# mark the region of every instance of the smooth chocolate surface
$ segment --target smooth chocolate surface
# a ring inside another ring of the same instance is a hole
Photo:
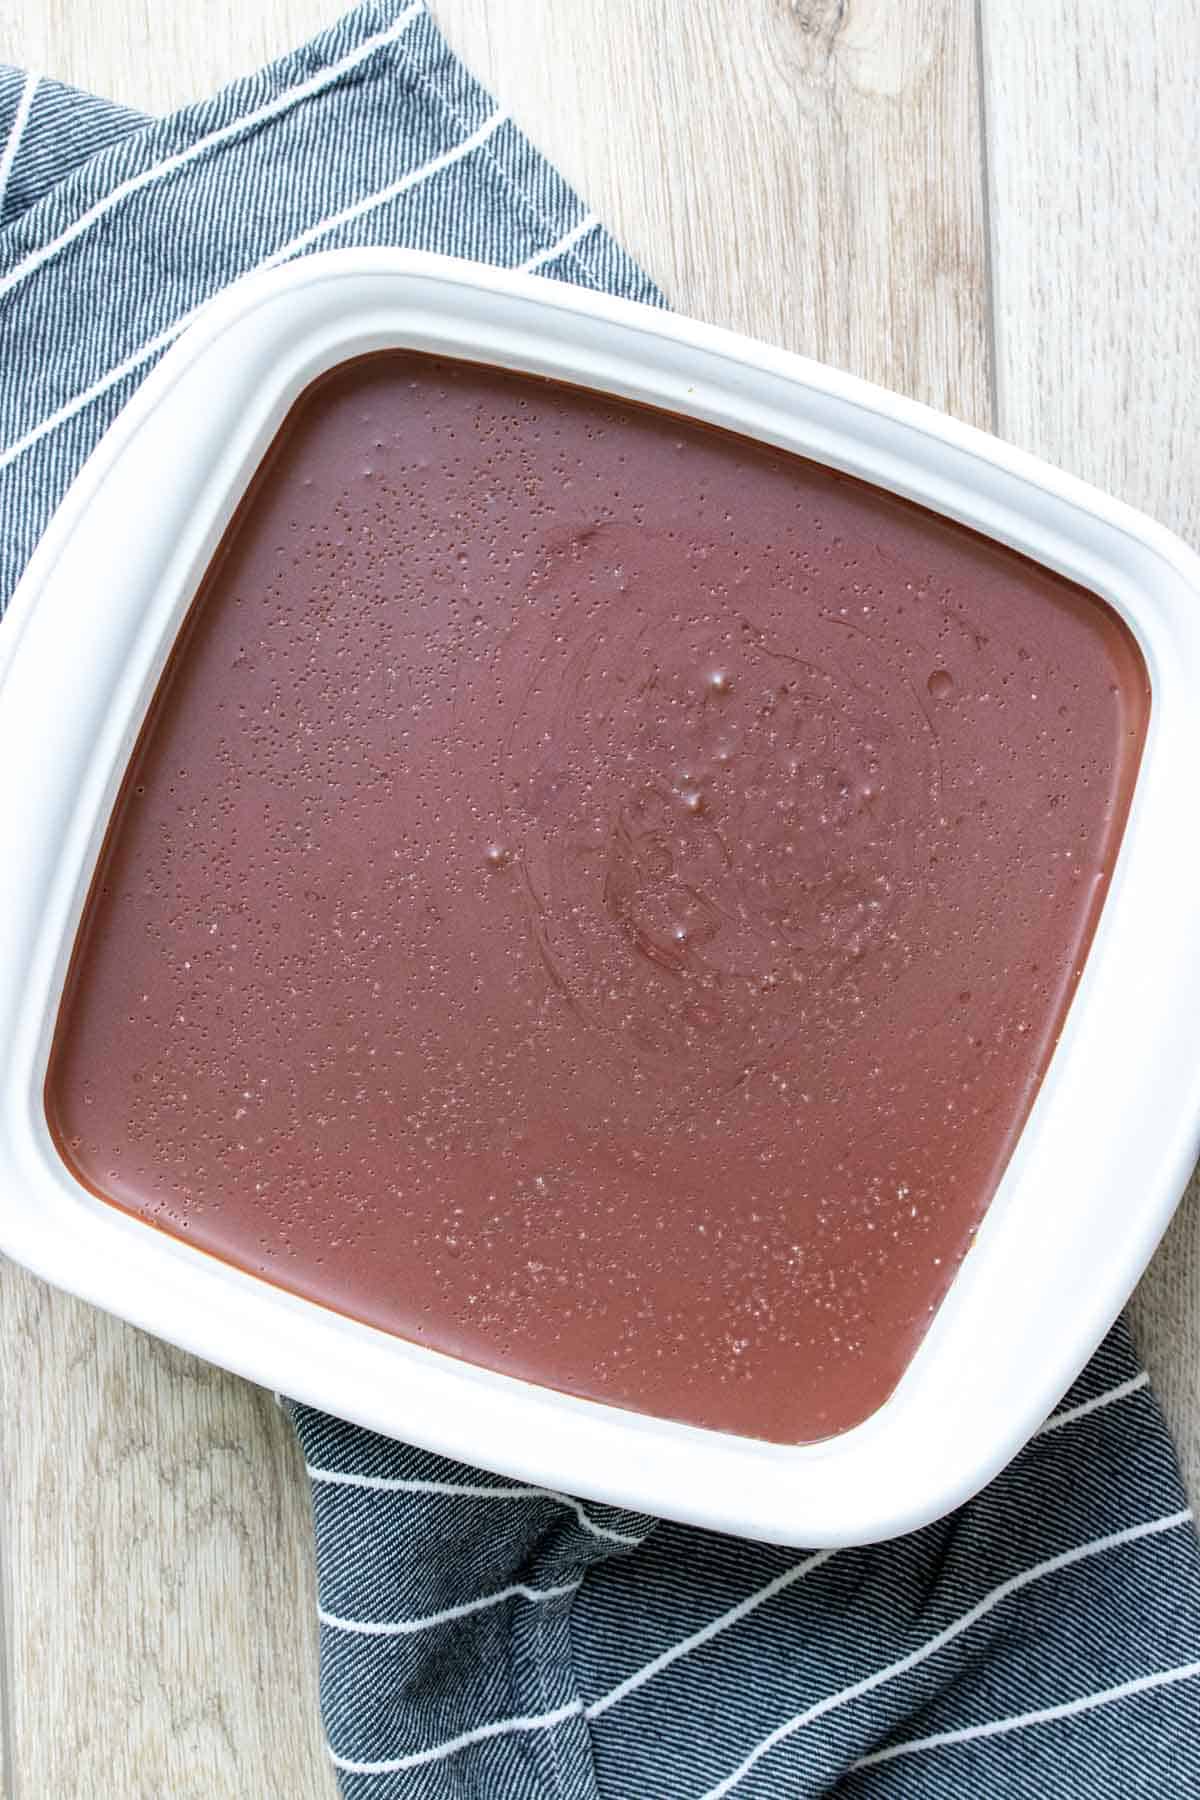
[[[1130,634],[1105,605],[1064,580],[952,523],[804,460],[663,413],[494,369],[392,351],[341,366],[295,405],[216,557],[179,639],[129,767],[76,945],[46,1083],[48,1117],[65,1160],[102,1197],[284,1287],[454,1355],[622,1407],[780,1441],[808,1441],[861,1422],[895,1386],[969,1246],[1026,1117],[1077,979],[1118,844],[1149,712],[1147,674]]]

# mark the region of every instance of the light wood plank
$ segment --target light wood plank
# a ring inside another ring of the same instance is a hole
[[[976,45],[970,0],[713,0],[702,9],[653,0],[441,0],[435,11],[454,44],[683,307],[880,379],[980,423],[990,419]],[[8,1270],[3,1277],[0,1345],[7,1458],[2,1515],[11,1597],[13,1760],[21,1792],[324,1799],[332,1785],[318,1749],[311,1658],[311,1564],[303,1491],[282,1422],[266,1398]],[[149,8],[143,0],[51,0],[38,9],[0,0],[0,54],[151,111],[164,110],[278,54],[335,16],[321,0],[268,0],[254,9],[219,0],[202,8]]]
[[[156,0],[0,0],[0,60],[35,70],[151,114],[163,114],[207,96],[234,79],[257,70],[334,22],[348,7],[335,0],[204,0],[198,5],[159,4]]]
[[[1200,187],[1200,15],[1194,0],[1160,0],[1152,7],[1114,5],[1105,0],[983,0],[997,335],[998,428],[1001,434],[1146,509],[1196,544],[1200,542]],[[1138,1293],[1134,1310],[1136,1334],[1177,1439],[1193,1497],[1200,1504],[1200,1182],[1193,1181],[1186,1203]]]
[[[0,1264],[0,1393],[5,1451],[0,1486],[0,1529],[8,1586],[10,1793],[183,1800],[326,1800],[335,1792],[315,1704],[315,1605],[307,1490],[296,1442],[273,1398]]]
[[[991,422],[974,10],[963,0],[711,0],[701,8],[662,0],[434,0],[434,12],[451,42],[682,309],[710,321],[734,326],[885,383],[976,423]]]

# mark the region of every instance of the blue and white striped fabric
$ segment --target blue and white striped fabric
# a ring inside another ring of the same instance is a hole
[[[335,1766],[351,1800],[683,1800],[901,1797],[905,1800],[1151,1800],[1200,1794],[1200,1552],[1167,1433],[1121,1329],[1037,1438],[988,1492],[948,1520],[887,1547],[806,1555],[706,1534],[511,1483],[293,1407],[310,1472],[319,1559],[323,1709]],[[653,301],[653,288],[449,53],[420,5],[368,4],[283,63],[167,120],[154,121],[16,71],[0,71],[0,594],[6,598],[71,476],[148,368],[207,298],[244,271],[335,244],[401,243],[455,252]]]

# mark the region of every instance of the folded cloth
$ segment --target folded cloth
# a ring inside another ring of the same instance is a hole
[[[1121,1327],[1056,1413],[1001,1479],[949,1519],[893,1544],[829,1555],[767,1548],[515,1484],[292,1406],[310,1472],[318,1549],[323,1713],[343,1792],[354,1799],[716,1800],[839,1795],[923,1800],[1172,1797],[1200,1793],[1200,1555],[1170,1441]],[[55,505],[109,421],[199,305],[251,268],[341,244],[404,244],[458,253],[653,302],[653,287],[450,54],[421,5],[366,4],[304,49],[204,103],[157,122],[17,71],[0,72],[0,592],[6,600]]]

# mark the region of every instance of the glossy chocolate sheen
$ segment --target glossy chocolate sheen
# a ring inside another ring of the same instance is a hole
[[[104,1198],[267,1280],[413,1340],[526,1379],[644,1412],[782,1442],[813,1440],[863,1421],[893,1390],[969,1246],[1027,1115],[1079,973],[1119,841],[1149,713],[1147,672],[1125,626],[1091,594],[953,523],[795,456],[650,409],[496,369],[392,351],[346,364],[308,389],[287,419],[202,584],[131,760],[76,946],[49,1069],[46,1107],[62,1156]]]

